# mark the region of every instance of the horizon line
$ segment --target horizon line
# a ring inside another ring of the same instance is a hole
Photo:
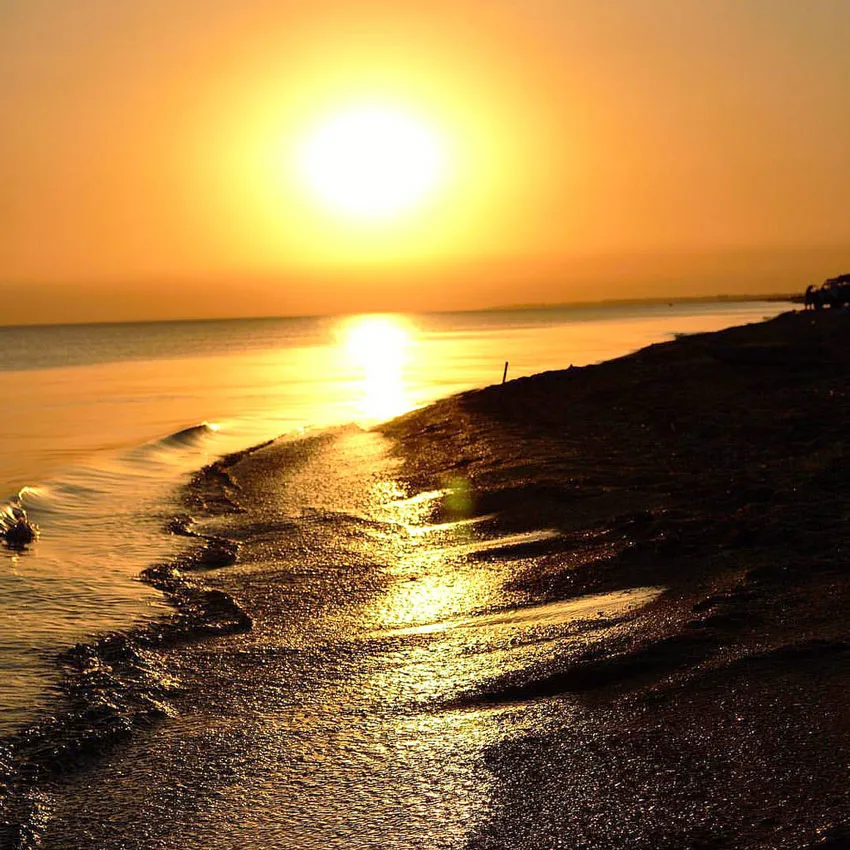
[[[375,310],[344,312],[234,316],[182,317],[151,319],[124,319],[89,321],[41,322],[21,322],[9,324],[0,324],[0,330],[23,327],[38,328],[76,326],[107,326],[111,325],[202,323],[242,321],[267,321],[305,319],[327,319],[348,316],[373,315],[443,315],[498,312],[524,312],[589,307],[609,307],[644,304],[665,304],[712,302],[746,302],[751,301],[796,303],[796,299],[802,299],[802,293],[776,293],[762,294],[740,293],[673,297],[653,296],[649,297],[619,298],[493,305],[488,307],[445,310],[387,311]]]

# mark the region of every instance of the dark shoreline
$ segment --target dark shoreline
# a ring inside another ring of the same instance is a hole
[[[581,724],[550,738],[524,738],[488,750],[487,760],[501,790],[488,819],[469,838],[469,848],[570,846],[672,848],[850,847],[846,766],[850,759],[850,630],[841,614],[850,603],[850,577],[843,552],[850,550],[850,446],[843,433],[850,418],[850,316],[838,312],[786,314],[762,324],[685,337],[595,366],[549,373],[455,396],[381,427],[393,442],[409,494],[467,481],[474,499],[461,510],[445,502],[430,518],[434,522],[494,514],[493,531],[508,534],[554,527],[559,540],[527,549],[535,568],[518,571],[507,590],[531,604],[652,584],[667,588],[660,599],[614,626],[604,643],[579,644],[550,662],[502,675],[497,669],[485,685],[446,695],[442,707],[466,709],[571,696],[584,706]],[[238,560],[237,540],[194,531],[186,518],[177,518],[171,531],[198,538],[198,547],[172,564],[150,567],[144,578],[165,592],[178,610],[174,617],[128,635],[110,635],[64,655],[69,714],[21,735],[0,761],[8,803],[0,833],[14,847],[36,846],[39,834],[39,785],[92,765],[140,732],[169,721],[171,688],[147,651],[250,630],[252,614],[208,573]],[[187,510],[208,517],[238,517],[238,483],[231,474],[246,460],[262,471],[266,444],[224,458],[200,472],[185,490]]]

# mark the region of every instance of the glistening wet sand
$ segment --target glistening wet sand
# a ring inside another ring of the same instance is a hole
[[[678,340],[608,364],[540,376],[447,400],[371,433],[349,428],[227,459],[186,493],[198,532],[231,540],[237,563],[214,559],[180,580],[206,583],[244,611],[239,633],[143,648],[148,672],[160,682],[161,711],[79,764],[20,787],[12,832],[20,845],[54,848],[363,847],[552,848],[846,848],[850,749],[847,533],[850,315],[787,315],[767,324]]]
[[[503,532],[518,533],[543,526],[559,530],[563,546],[540,557],[507,586],[543,601],[643,585],[665,586],[667,592],[633,621],[632,627],[577,653],[564,646],[553,660],[506,672],[494,669],[491,681],[464,694],[463,705],[560,703],[563,723],[486,749],[496,788],[487,817],[470,831],[469,848],[847,847],[850,635],[845,614],[850,598],[847,566],[850,465],[845,436],[850,407],[850,315],[838,313],[785,315],[769,323],[680,339],[601,366],[543,375],[450,400],[388,427],[403,449],[405,477],[417,487],[460,477],[473,482],[477,511],[497,514]]]

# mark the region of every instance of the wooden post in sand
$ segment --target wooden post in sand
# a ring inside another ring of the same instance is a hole
[[[505,361],[503,376],[502,383],[503,385],[506,381],[506,377],[508,369],[509,362]]]

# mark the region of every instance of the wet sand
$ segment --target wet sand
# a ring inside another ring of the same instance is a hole
[[[545,553],[514,584],[545,601],[641,585],[663,585],[667,592],[614,638],[587,651],[566,651],[551,662],[499,676],[464,698],[467,705],[570,696],[584,706],[578,719],[545,736],[532,735],[489,750],[488,763],[501,785],[490,818],[471,836],[470,847],[850,847],[847,770],[850,763],[850,650],[848,553],[850,549],[850,465],[846,431],[850,415],[850,315],[837,313],[790,313],[765,324],[679,339],[600,366],[541,375],[450,400],[391,425],[386,431],[399,441],[408,479],[421,488],[455,477],[472,480],[477,511],[498,511],[501,528],[515,532],[544,525],[562,531],[562,550]]]
[[[196,554],[148,573],[177,605],[175,620],[129,639],[133,650],[100,644],[71,655],[69,679],[79,729],[96,727],[106,715],[123,733],[90,738],[85,746],[35,736],[12,753],[30,777],[17,780],[5,817],[10,846],[57,848],[361,847],[376,848],[848,848],[850,601],[846,425],[850,418],[850,314],[787,314],[765,324],[679,339],[600,366],[549,373],[445,400],[371,432],[344,429],[227,458],[196,478],[185,494],[193,519],[177,519],[174,530],[199,536]]]

